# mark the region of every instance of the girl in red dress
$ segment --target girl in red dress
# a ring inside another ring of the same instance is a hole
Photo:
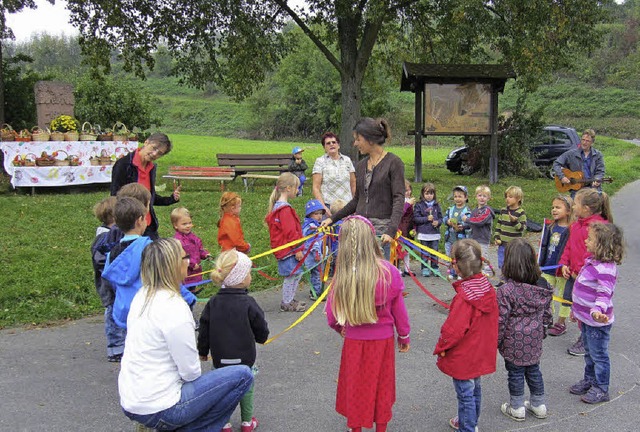
[[[340,231],[338,253],[334,277],[326,308],[329,325],[344,337],[336,400],[336,411],[346,417],[351,432],[361,432],[362,428],[372,428],[375,421],[377,432],[385,432],[392,415],[392,407],[395,401],[395,372],[394,327],[398,334],[397,342],[400,352],[408,352],[410,344],[410,328],[408,316],[402,293],[404,286],[399,270],[385,260],[375,237],[375,229],[368,219],[358,215],[345,218]]]

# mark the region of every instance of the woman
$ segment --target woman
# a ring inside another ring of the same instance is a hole
[[[330,207],[331,203],[339,199],[349,203],[355,193],[356,181],[355,170],[352,162],[350,158],[343,155],[339,152],[340,144],[338,137],[333,132],[328,132],[322,135],[321,141],[325,151],[325,155],[317,158],[314,164],[312,172],[312,189],[314,198],[322,203],[327,215],[331,215]]]
[[[355,146],[361,154],[369,156],[358,162],[356,169],[356,188],[353,198],[345,207],[330,218],[323,221],[322,226],[326,226],[351,214],[355,213],[370,219],[376,230],[376,234],[381,236],[381,240],[385,248],[385,254],[388,258],[388,245],[395,236],[403,213],[404,207],[405,186],[404,181],[404,164],[399,157],[385,150],[384,144],[390,137],[390,131],[387,121],[383,119],[363,118],[356,125],[353,133]]]
[[[127,334],[118,383],[121,405],[126,416],[150,428],[161,430],[220,430],[228,421],[238,403],[254,382],[249,367],[240,365],[217,369],[202,375],[195,337],[195,325],[190,309],[180,295],[180,282],[186,277],[189,260],[178,240],[172,238],[157,240],[146,247],[142,254],[141,277],[143,285],[133,299],[127,321]]]
[[[157,196],[155,192],[156,166],[154,161],[167,154],[172,150],[172,144],[167,135],[160,133],[154,133],[147,139],[142,147],[116,161],[112,169],[111,195],[115,196],[121,187],[130,183],[141,183],[151,194],[151,200],[147,217],[147,228],[144,234],[154,240],[158,238],[158,222],[153,205],[164,206],[172,205],[180,200],[180,185],[176,188],[170,197]]]

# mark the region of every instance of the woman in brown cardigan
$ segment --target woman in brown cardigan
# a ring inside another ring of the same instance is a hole
[[[354,213],[368,218],[374,226],[384,246],[385,254],[388,258],[388,245],[395,236],[403,213],[405,188],[404,183],[404,165],[399,157],[385,150],[384,145],[386,140],[390,138],[390,130],[387,121],[383,119],[363,118],[354,127],[354,145],[361,154],[368,156],[358,162],[356,168],[356,189],[352,200],[341,210],[322,222],[323,227]]]

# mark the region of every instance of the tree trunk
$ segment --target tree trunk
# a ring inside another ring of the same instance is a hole
[[[358,151],[353,145],[353,129],[356,123],[361,118],[361,95],[362,93],[361,82],[351,75],[341,77],[341,105],[342,109],[341,116],[341,126],[339,135],[341,146],[341,152],[346,155],[350,156],[355,165],[358,160]]]
[[[4,80],[4,70],[2,45],[0,41],[0,125],[5,124],[5,98],[4,87],[5,89]]]

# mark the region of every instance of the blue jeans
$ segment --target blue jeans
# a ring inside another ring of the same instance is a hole
[[[320,276],[320,267],[319,262],[315,261],[314,253],[313,251],[308,254],[305,260],[305,266],[307,269],[311,269],[309,273],[310,282],[313,290],[317,295],[320,295],[322,290],[322,284]]]
[[[453,244],[453,242],[445,242],[445,251],[446,255],[450,257],[451,255],[451,251]],[[452,265],[449,269],[449,274],[454,278],[458,276],[453,268],[453,266]]]
[[[585,362],[584,379],[595,385],[605,392],[609,392],[610,374],[610,360],[608,350],[610,337],[611,325],[595,327],[582,323],[582,339],[585,349]]]
[[[219,431],[227,423],[240,400],[251,387],[253,382],[253,375],[249,367],[241,365],[216,369],[202,375],[194,381],[183,383],[180,400],[174,406],[154,414],[144,415],[133,414],[123,410],[126,416],[150,428],[158,430],[201,431]]]
[[[423,258],[430,268],[434,271],[438,271],[438,259],[436,255],[425,252],[427,251],[422,251]],[[420,244],[421,244],[429,248],[437,251],[438,249],[439,240],[420,240]],[[425,265],[421,263],[421,269],[427,268]]]
[[[525,387],[524,389],[525,379],[531,394],[531,405],[536,407],[545,403],[544,396],[544,385],[542,375],[538,364],[526,366],[518,366],[506,360],[505,361],[505,367],[508,373],[508,385],[510,396],[510,404],[514,409],[518,409],[524,406],[525,394]]]
[[[504,261],[504,255],[505,247],[504,242],[503,244],[499,245],[497,249],[498,267],[499,268],[501,269],[503,265]]]
[[[453,382],[458,401],[458,410],[459,432],[474,432],[476,426],[481,412],[481,377],[478,378],[466,380],[458,380],[454,378]]]
[[[118,326],[115,322],[112,314],[113,308],[113,304],[106,307],[104,316],[105,318],[105,332],[107,343],[107,356],[119,355],[123,354],[125,343],[126,333],[126,329]]]

